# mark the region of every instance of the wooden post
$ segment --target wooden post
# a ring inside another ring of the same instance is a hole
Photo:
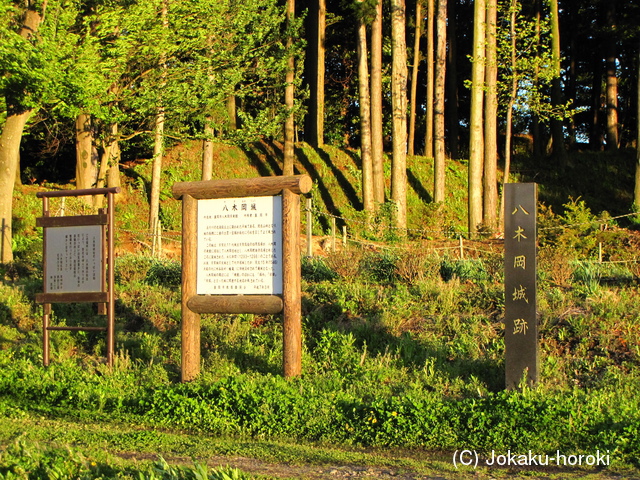
[[[115,191],[110,191],[107,193],[108,201],[108,237],[107,241],[108,247],[108,265],[107,270],[108,282],[107,331],[107,363],[109,367],[113,366],[114,353],[115,347],[115,254],[115,246],[114,229],[115,221],[114,198]]]
[[[312,198],[308,197],[306,200],[306,225],[307,247],[307,257],[313,257],[312,241],[313,243],[312,232],[312,211],[311,213],[312,207]]]
[[[463,240],[462,235],[459,235],[459,254],[460,260],[463,260],[464,258],[464,253]]]
[[[598,246],[599,248],[598,253],[599,263],[602,263],[603,261],[603,255],[602,242],[599,242]]]
[[[183,204],[182,233],[183,242],[182,249],[182,305],[181,309],[182,315],[182,357],[181,378],[183,382],[190,381],[196,378],[200,370],[200,315],[192,311],[187,304],[190,298],[196,295],[197,248],[197,200],[189,194],[182,197]]]
[[[283,252],[288,252],[283,257],[283,297],[284,319],[283,344],[283,365],[285,378],[291,378],[301,374],[301,354],[302,350],[301,337],[301,316],[300,251],[299,247],[300,225],[299,213],[300,203],[300,197],[286,188],[282,193],[283,215]]]
[[[49,323],[51,312],[51,303],[43,303],[43,366],[49,366],[50,362],[50,338]],[[46,283],[47,276],[46,260],[47,244],[46,236],[43,231],[43,278]],[[43,217],[50,217],[48,197],[42,197],[43,203]]]
[[[336,250],[336,219],[335,217],[331,217],[331,249],[334,254]]]

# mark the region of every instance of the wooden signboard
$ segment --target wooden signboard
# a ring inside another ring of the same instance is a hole
[[[173,188],[174,197],[182,200],[182,381],[192,381],[200,372],[200,313],[248,313],[263,314],[284,313],[283,356],[284,376],[288,378],[301,374],[301,351],[300,222],[300,195],[308,193],[312,187],[312,179],[307,175],[218,180],[176,183]]]
[[[36,303],[43,303],[43,362],[46,367],[50,362],[50,332],[58,330],[85,331],[105,331],[107,336],[107,362],[110,367],[113,363],[115,318],[114,313],[114,205],[113,196],[120,191],[120,187],[39,192],[35,195],[43,200],[43,216],[36,219],[36,226],[43,228],[43,293],[36,295]],[[98,303],[98,313],[107,316],[106,327],[63,326],[50,326],[51,303],[73,303],[77,302]],[[101,209],[97,215],[89,215],[54,217],[49,214],[49,199],[53,198],[107,194],[108,205],[107,209]]]
[[[521,380],[525,379],[529,385],[534,385],[538,382],[539,364],[536,279],[537,235],[536,227],[537,205],[537,186],[533,183],[512,183],[505,185],[505,349],[506,384],[507,389],[519,388]]]

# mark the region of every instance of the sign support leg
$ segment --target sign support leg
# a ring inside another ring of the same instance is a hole
[[[282,193],[283,223],[283,300],[284,306],[283,357],[284,375],[286,379],[301,375],[301,289],[300,278],[301,274],[300,259],[300,221],[299,217],[300,205],[300,196],[285,188]]]
[[[200,315],[192,311],[187,304],[190,298],[196,295],[197,255],[197,200],[188,194],[182,197],[183,204],[182,239],[183,237],[182,256],[183,269],[182,274],[182,305],[181,309],[182,317],[182,336],[181,340],[182,354],[181,378],[183,382],[194,380],[198,376],[200,369]]]

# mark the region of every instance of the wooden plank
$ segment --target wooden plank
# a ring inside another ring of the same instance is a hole
[[[98,214],[94,215],[71,216],[53,217],[48,216],[36,218],[36,227],[55,227],[78,226],[107,225],[108,221],[108,216],[105,214]]]
[[[285,379],[301,375],[302,342],[301,311],[301,285],[300,281],[301,275],[300,252],[300,196],[289,190],[282,191],[283,201],[283,303],[284,311],[283,334],[283,362]]]
[[[195,295],[188,300],[188,306],[191,311],[201,314],[204,313],[237,314],[247,313],[254,314],[274,314],[282,312],[283,308],[283,301],[280,296],[272,295]]]
[[[185,382],[193,380],[198,376],[200,369],[200,315],[188,308],[188,302],[196,293],[197,257],[197,200],[189,194],[182,196],[183,209],[182,232],[183,243],[182,252],[181,316],[182,314],[181,339],[181,351],[182,355],[181,370],[181,381]]]
[[[314,183],[309,175],[298,175],[296,176],[281,176],[261,177],[246,179],[228,179],[175,183],[173,187],[173,194],[175,198],[180,199],[185,195],[189,195],[196,199],[228,198],[239,197],[279,195],[285,188],[297,194],[307,194],[311,189]]]
[[[122,189],[119,187],[107,187],[103,188],[95,188],[87,189],[67,190],[51,191],[43,192],[37,192],[36,195],[37,198],[45,198],[68,197],[74,197],[88,195],[103,195],[109,193],[119,193]]]
[[[51,303],[106,303],[108,300],[108,292],[67,292],[65,293],[40,293],[36,294],[35,299],[36,303],[42,303],[46,304]]]

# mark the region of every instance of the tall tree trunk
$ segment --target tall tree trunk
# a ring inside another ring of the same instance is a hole
[[[427,0],[427,20],[426,35],[427,39],[426,52],[426,84],[425,107],[425,133],[424,144],[425,142],[424,155],[428,158],[434,158],[434,103],[435,89],[434,82],[435,74],[434,70],[435,46],[435,0]]]
[[[483,137],[483,110],[484,88],[485,52],[485,33],[486,5],[484,0],[474,0],[474,20],[473,53],[471,97],[470,132],[468,182],[468,229],[470,237],[474,235],[478,226],[482,223],[482,216],[483,156],[484,150]]]
[[[485,130],[484,168],[483,224],[494,232],[497,225],[497,213],[498,201],[497,178],[498,129],[497,121],[498,113],[497,82],[498,77],[497,42],[497,0],[487,0],[486,43],[486,68],[485,72],[486,84],[485,120],[484,124]]]
[[[363,204],[365,212],[372,212],[374,208],[371,146],[371,116],[369,82],[368,53],[365,16],[361,15],[358,21],[357,37],[358,75],[360,119],[361,160],[362,164],[362,182]]]
[[[636,87],[637,99],[637,105],[636,116],[637,120],[636,141],[636,156],[635,177],[634,200],[634,211],[640,211],[640,49],[639,47],[637,74],[637,83]]]
[[[26,123],[33,110],[28,110],[18,114],[12,114],[7,117],[0,139],[0,231],[2,235],[0,246],[0,263],[8,263],[13,261],[12,242],[12,210],[13,194],[17,170],[16,166],[19,162],[20,148],[20,143]]]
[[[422,15],[422,0],[416,0],[416,13],[414,38],[413,61],[411,84],[410,101],[410,113],[408,139],[408,154],[414,156],[415,132],[416,110],[417,85],[418,81],[418,74],[420,59],[420,42],[422,31],[422,24],[423,20]]]
[[[392,39],[392,77],[391,81],[392,93],[392,129],[393,141],[392,186],[391,196],[396,208],[395,217],[395,226],[403,231],[407,227],[406,209],[406,188],[407,180],[406,171],[407,137],[407,65],[405,30],[406,11],[404,0],[392,0],[391,5]]]
[[[211,180],[212,176],[214,151],[213,137],[214,139],[214,131],[211,118],[207,118],[205,123],[204,132],[205,137],[203,141],[202,173],[201,180]]]
[[[228,128],[230,131],[234,131],[238,128],[237,115],[237,99],[235,94],[230,94],[227,98],[226,104],[227,114],[229,119]]]
[[[382,0],[378,0],[376,8],[376,15],[372,23],[371,31],[371,118],[373,194],[376,209],[378,205],[385,203],[384,157],[383,126],[383,116],[382,99],[383,95],[382,86],[382,41],[383,37],[382,28],[383,11],[382,10]]]
[[[533,139],[533,156],[537,159],[542,158],[543,154],[543,139],[541,123],[538,115],[534,113],[532,116],[532,121],[531,132]],[[539,52],[541,47],[541,28],[542,6],[542,0],[535,0],[535,44],[536,52]],[[533,81],[536,86],[539,84],[539,68],[536,62],[534,69]],[[511,8],[515,8],[514,4]],[[513,45],[512,48],[516,48]]]
[[[606,116],[607,123],[606,130],[606,141],[608,150],[617,150],[619,146],[618,115],[618,93],[617,70],[616,66],[617,52],[616,42],[619,40],[616,34],[616,0],[608,0],[606,3],[607,7],[606,16],[608,33],[606,41]]]
[[[551,102],[554,107],[558,107],[562,105],[561,67],[560,32],[558,6],[558,0],[549,0],[550,8],[551,29],[553,68],[554,78],[551,87]],[[566,166],[566,153],[563,126],[563,120],[556,118],[551,118],[551,126],[553,153],[554,157],[559,161],[561,168]]]
[[[295,59],[293,53],[290,53],[285,81],[286,82],[285,93],[285,106],[288,111],[288,115],[285,121],[284,130],[284,149],[283,172],[285,176],[294,174],[294,138],[295,134],[294,115],[294,93]],[[291,24],[295,15],[295,0],[287,0],[287,22],[288,28],[291,28]],[[293,45],[293,39],[290,31],[287,40],[287,47],[290,52]]]
[[[434,157],[434,202],[445,202],[446,155],[445,140],[445,106],[446,72],[447,54],[446,50],[447,36],[447,0],[437,0],[436,35],[435,89],[434,118],[435,140],[434,144],[435,148]]]
[[[602,68],[603,70],[602,60],[599,54],[593,56],[592,82],[591,95],[591,109],[590,148],[595,151],[601,151],[603,146],[602,122],[601,118],[602,96]]]
[[[576,87],[578,80],[578,59],[577,50],[579,22],[569,22],[568,33],[569,40],[568,43],[568,69],[565,74],[566,76],[565,97],[569,99],[575,100],[576,96]],[[567,118],[567,123],[568,143],[570,151],[575,150],[577,140],[576,136],[575,111],[572,111],[570,117]],[[578,14],[577,2],[570,1],[564,7],[566,18],[575,18]]]
[[[156,257],[161,254],[161,227],[159,215],[160,211],[160,191],[162,172],[162,166],[164,151],[164,143],[165,109],[160,98],[160,104],[157,109],[154,128],[154,146],[152,168],[150,200],[149,219],[149,229],[152,236],[152,256]],[[164,30],[168,28],[168,0],[163,0],[161,8],[161,19]],[[161,53],[160,63],[162,71],[161,86],[160,90],[162,91],[166,80],[166,58],[164,53]]]
[[[510,45],[510,66],[512,75],[511,82],[511,87],[506,111],[505,130],[504,170],[500,207],[499,210],[499,225],[502,230],[504,226],[504,211],[505,199],[504,194],[505,184],[509,183],[511,156],[512,128],[513,109],[515,102],[519,84],[517,64],[517,43],[516,45],[517,33],[516,25],[517,17],[517,0],[511,0],[510,5],[510,36],[511,40]]]
[[[94,187],[97,177],[98,160],[93,141],[92,125],[91,116],[85,113],[82,113],[77,116],[75,125],[76,137],[76,189],[86,189]],[[86,203],[92,203],[93,196],[81,197]]]
[[[161,227],[159,215],[160,211],[160,191],[164,150],[164,137],[165,115],[164,109],[160,107],[155,119],[154,142],[154,147],[152,167],[152,176],[150,198],[149,225],[149,229],[152,236],[152,256],[158,256],[161,251],[160,241]]]
[[[458,74],[457,61],[458,57],[457,52],[457,29],[456,0],[449,0],[448,4],[447,33],[448,44],[447,55],[446,95],[447,99],[447,110],[446,114],[448,129],[448,147],[451,158],[459,159],[459,131],[460,127],[458,109]]]
[[[103,142],[96,187],[101,188],[106,186],[111,187],[115,187],[120,186],[119,167],[120,154],[119,141],[119,127],[117,123],[113,123],[110,127],[110,133],[108,138]],[[101,208],[104,202],[104,196],[96,196],[94,199],[94,207]]]
[[[25,109],[15,103],[12,98],[6,97],[5,101],[7,115],[0,139],[0,263],[8,263],[13,261],[12,242],[12,212],[13,194],[19,166],[21,138],[27,121],[35,109]],[[45,13],[47,4],[45,0],[41,7],[41,13],[36,9],[35,5],[29,2],[19,34],[26,39],[31,39],[36,35]]]
[[[305,136],[309,144],[317,148],[324,145],[324,105],[325,73],[325,42],[326,20],[326,0],[315,0],[311,3],[313,9],[308,16],[309,45],[307,61],[307,66],[309,78],[309,110],[306,121],[308,132]]]

